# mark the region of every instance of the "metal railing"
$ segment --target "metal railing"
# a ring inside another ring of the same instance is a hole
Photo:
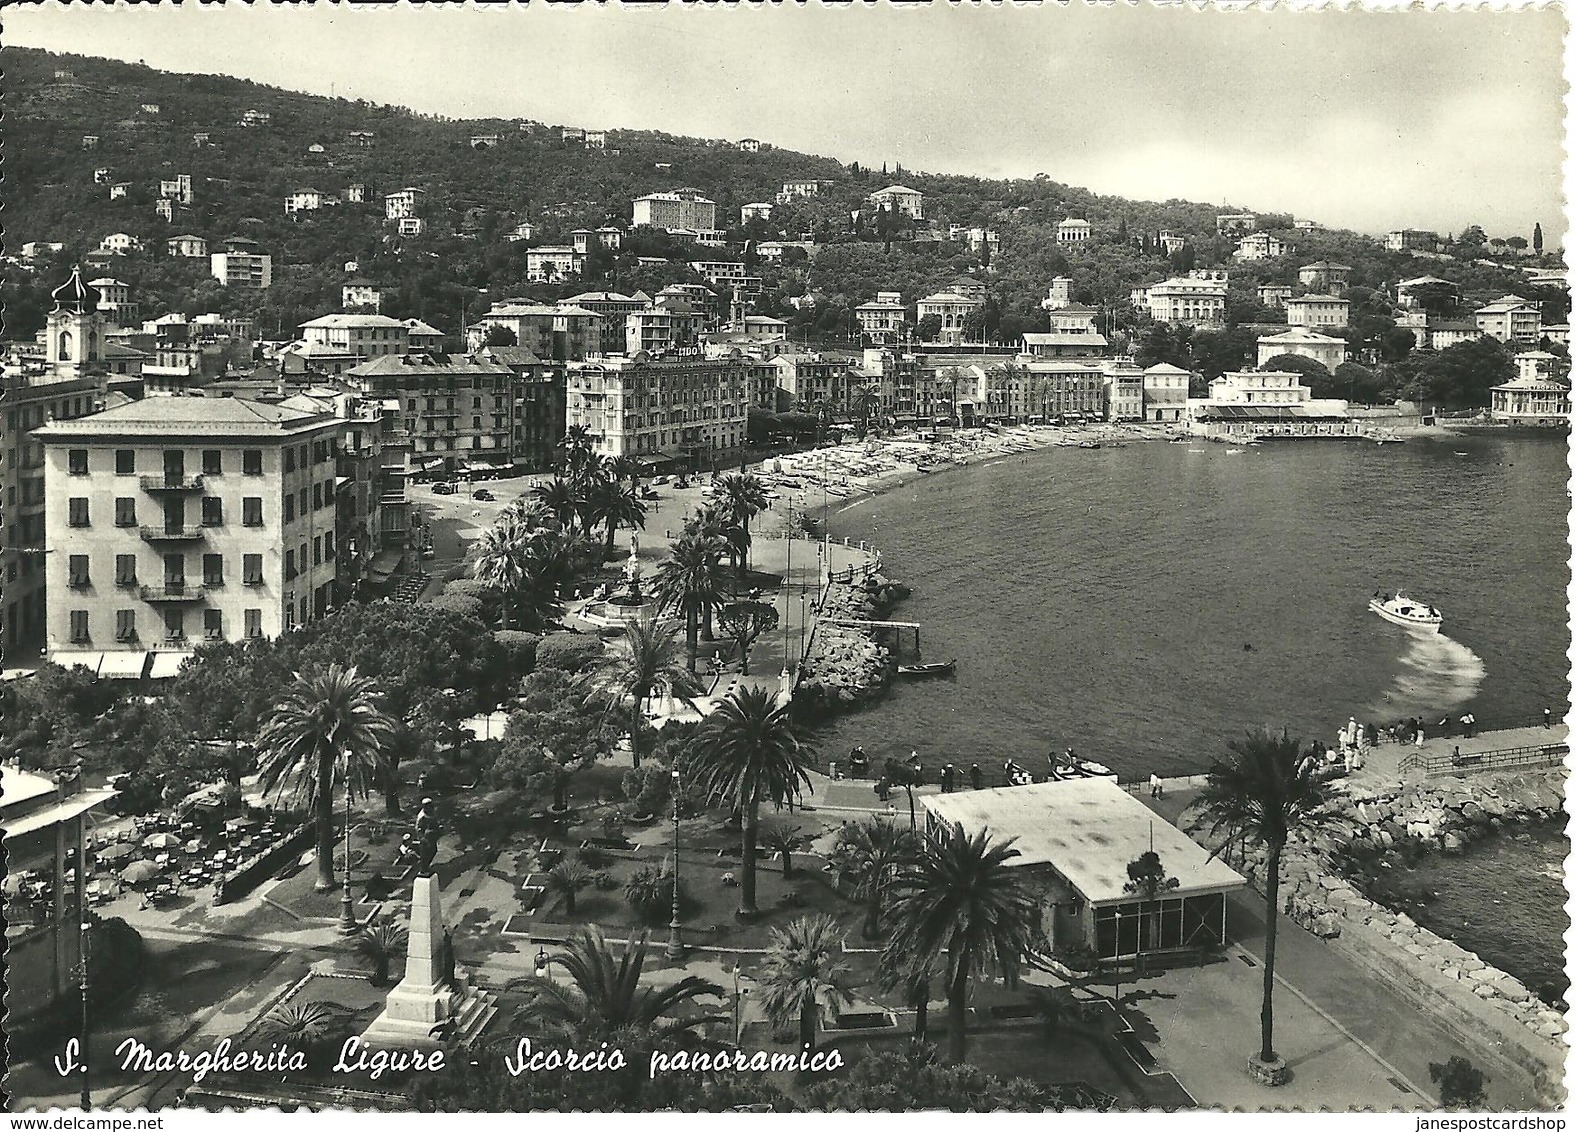
[[[1429,754],[1417,753],[1404,757],[1398,766],[1402,772],[1421,771],[1427,775],[1449,774],[1463,771],[1520,767],[1541,767],[1559,765],[1569,752],[1569,744],[1563,740],[1552,744],[1531,745],[1474,753]]]
[[[169,491],[194,491],[203,490],[203,475],[181,476],[156,475],[139,476],[139,482],[142,490],[150,492]]]

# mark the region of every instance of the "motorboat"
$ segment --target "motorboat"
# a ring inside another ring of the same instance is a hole
[[[955,671],[957,662],[956,658],[943,662],[935,662],[900,665],[897,670],[899,675],[918,677],[924,677],[950,674]]]
[[[1099,449],[1103,446],[1100,441],[1090,440],[1086,440],[1078,443],[1079,449],[1094,450]]]
[[[1369,609],[1388,621],[1406,627],[1437,633],[1443,621],[1443,616],[1435,607],[1397,593],[1392,597],[1377,596],[1369,601]]]

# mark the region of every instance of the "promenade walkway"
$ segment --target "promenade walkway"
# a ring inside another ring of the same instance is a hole
[[[1389,1067],[1382,1081],[1394,1076],[1395,1105],[1416,1108],[1421,1094],[1431,1108],[1438,1099],[1430,1084],[1428,1066],[1456,1055],[1477,1063],[1483,1060],[1431,1021],[1431,1017],[1380,976],[1350,960],[1283,916],[1278,923],[1277,952],[1278,1004],[1294,998],[1315,1010],[1338,1036],[1333,1039],[1364,1053],[1371,1062]],[[1264,895],[1250,888],[1228,896],[1228,921],[1235,948],[1255,959],[1255,968],[1234,961],[1257,987],[1263,973]],[[1530,1077],[1507,1065],[1489,1070],[1488,1097],[1492,1109],[1536,1110],[1541,1106]],[[1181,1005],[1157,1008],[1155,1019],[1164,1040],[1167,1018],[1208,1029],[1213,1009],[1190,994],[1178,996]],[[1163,799],[1153,800],[1144,792],[1140,799],[1174,825],[1192,800],[1192,791],[1169,791]],[[1367,1101],[1353,1094],[1339,1079],[1330,1081],[1326,1104],[1335,1109],[1359,1106],[1387,1107],[1367,1089]],[[1243,1023],[1232,1051],[1235,1072],[1257,1036],[1258,1008]],[[1240,1100],[1214,1100],[1210,1082],[1175,1065],[1180,1079],[1204,1103],[1248,1103]],[[1229,1079],[1219,1084],[1236,1098],[1239,1090]],[[1289,1048],[1299,1040],[1282,1027]],[[1267,1098],[1266,1103],[1298,1104],[1290,1095],[1280,1102]],[[1207,1016],[1193,1019],[1191,1004]],[[1289,1021],[1278,1009],[1278,1019]]]
[[[1552,746],[1567,743],[1569,739],[1568,727],[1563,723],[1552,723],[1548,728],[1542,725],[1478,732],[1469,737],[1458,734],[1447,736],[1436,733],[1431,739],[1428,727],[1423,745],[1412,744],[1384,743],[1367,749],[1363,766],[1347,778],[1360,786],[1373,787],[1392,784],[1406,777],[1418,777],[1417,772],[1405,776],[1402,765],[1408,756],[1417,754],[1448,757],[1459,751],[1464,757],[1520,748]],[[1473,769],[1464,766],[1464,774]]]

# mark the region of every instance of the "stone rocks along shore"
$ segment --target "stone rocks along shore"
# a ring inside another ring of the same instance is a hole
[[[1324,939],[1340,936],[1344,924],[1361,923],[1390,942],[1397,960],[1444,994],[1454,988],[1490,1003],[1546,1039],[1558,1044],[1568,1025],[1560,1012],[1542,1002],[1514,977],[1487,964],[1474,954],[1368,899],[1339,874],[1351,857],[1409,845],[1450,853],[1503,828],[1563,818],[1565,771],[1556,767],[1545,772],[1451,778],[1348,791],[1339,804],[1338,819],[1329,829],[1313,834],[1300,833],[1282,853],[1280,898],[1287,916]],[[1267,858],[1263,846],[1250,846],[1245,853],[1234,850],[1222,857],[1256,884],[1263,879]],[[1198,841],[1207,843],[1192,814],[1184,814],[1184,824]]]
[[[868,629],[828,624],[828,620],[878,620],[910,590],[877,572],[845,582],[831,582],[824,593],[813,641],[804,662],[801,678],[795,693],[796,704],[813,711],[828,712],[880,698],[892,675],[892,658],[889,650],[878,642],[874,633]]]

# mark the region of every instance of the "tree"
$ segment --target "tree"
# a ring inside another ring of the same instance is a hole
[[[602,698],[609,715],[617,715],[626,712],[633,766],[640,767],[640,740],[647,703],[659,692],[688,704],[703,690],[699,681],[680,659],[672,623],[644,618],[626,625],[621,643],[588,678],[593,698]]]
[[[721,559],[726,545],[719,539],[687,532],[672,544],[669,557],[660,564],[654,576],[652,588],[661,611],[676,610],[684,616],[686,628],[689,670],[694,673],[701,620],[708,615],[717,603],[721,588]]]
[[[356,950],[371,966],[370,982],[375,987],[382,987],[388,984],[391,963],[405,951],[407,943],[407,934],[405,929],[397,924],[380,918],[363,926],[356,937]]]
[[[576,912],[576,897],[579,891],[591,884],[593,879],[591,870],[575,855],[571,854],[562,859],[547,872],[546,881],[549,889],[564,895],[564,913],[572,918]]]
[[[936,340],[942,329],[942,320],[940,316],[933,313],[920,318],[915,324],[915,337],[925,342],[931,342]]]
[[[800,740],[787,703],[777,704],[772,693],[760,687],[735,688],[701,723],[683,761],[680,773],[693,780],[705,796],[741,814],[742,835],[740,916],[753,918],[758,912],[756,901],[757,830],[761,803],[770,801],[777,809],[796,800],[809,783],[807,770],[811,763],[811,752]]]
[[[1154,918],[1162,894],[1177,889],[1180,883],[1178,879],[1168,875],[1158,854],[1149,849],[1127,865],[1126,871],[1129,879],[1123,886],[1124,892],[1137,895],[1141,898],[1141,915],[1150,914],[1151,924],[1141,932],[1140,954],[1157,946],[1159,927]]]
[[[727,1018],[699,1000],[723,995],[723,987],[690,974],[658,988],[640,985],[649,944],[647,934],[627,945],[617,957],[597,926],[588,925],[572,936],[552,958],[568,977],[567,983],[538,975],[528,976],[522,988],[529,997],[513,1016],[516,1024],[531,1033],[566,1039],[583,1046],[633,1028],[660,1039],[682,1035],[694,1035]]]
[[[773,928],[759,977],[762,992],[761,1005],[768,1019],[780,1030],[797,1021],[801,1049],[814,1049],[821,1015],[853,1004],[850,970],[842,958],[845,935],[829,915],[818,913],[794,920],[784,928]]]
[[[625,487],[615,479],[607,478],[596,482],[589,489],[586,506],[588,526],[594,530],[598,523],[606,523],[606,537],[603,549],[603,559],[613,557],[616,531],[621,526],[644,530],[647,507],[632,487]]]
[[[515,332],[506,325],[494,324],[489,327],[483,344],[489,347],[496,346],[507,347],[517,345],[517,338]]]
[[[500,629],[510,629],[510,599],[526,587],[527,577],[522,532],[515,523],[500,522],[484,530],[476,543],[472,568],[473,576],[490,590],[497,593],[501,602]]]
[[[717,613],[717,623],[723,634],[736,643],[739,651],[741,675],[748,675],[748,661],[751,648],[761,635],[774,629],[780,621],[775,606],[762,602],[735,602],[720,608]]]
[[[923,839],[916,860],[901,870],[892,885],[895,893],[886,950],[892,970],[910,970],[941,956],[947,992],[949,1054],[956,1063],[964,1061],[967,1049],[966,1018],[970,980],[993,969],[1010,983],[1015,980],[1026,956],[1042,947],[1040,904],[1021,871],[1006,864],[1018,854],[1011,841],[993,842],[986,829],[969,835],[956,823],[936,835]]]
[[[1275,371],[1296,373],[1307,379],[1321,379],[1329,381],[1330,371],[1321,363],[1306,356],[1288,353],[1272,356],[1259,369],[1265,372]]]
[[[259,740],[264,752],[259,773],[264,790],[290,795],[306,808],[315,810],[317,831],[318,891],[335,888],[334,865],[333,788],[337,777],[354,789],[379,762],[381,751],[392,735],[394,724],[382,711],[378,689],[370,679],[359,676],[356,669],[331,664],[322,671],[298,674],[264,724]]]
[[[1462,247],[1471,248],[1480,248],[1486,243],[1486,236],[1482,227],[1475,224],[1468,227],[1461,232],[1457,238],[1456,243]]]
[[[261,1036],[277,1038],[287,1047],[298,1050],[310,1056],[323,1047],[335,1033],[343,1018],[343,1012],[326,1002],[288,1003],[276,1006],[266,1013],[258,1024]]]
[[[1528,240],[1520,236],[1514,236],[1507,238],[1504,242],[1505,246],[1517,251],[1525,251],[1528,247]]]
[[[1267,855],[1263,879],[1265,898],[1265,958],[1262,993],[1260,1062],[1269,1065],[1277,1061],[1273,1040],[1273,991],[1281,857],[1290,834],[1297,829],[1317,829],[1331,822],[1329,786],[1317,776],[1320,759],[1312,747],[1306,749],[1284,729],[1279,735],[1266,728],[1229,743],[1227,756],[1213,760],[1195,804],[1210,837],[1219,840],[1216,855],[1234,846],[1241,852],[1249,842],[1264,846]]]
[[[1485,1087],[1489,1079],[1469,1061],[1458,1055],[1453,1055],[1443,1063],[1432,1063],[1428,1066],[1431,1082],[1440,1085],[1441,1107],[1448,1110],[1484,1108],[1487,1099]]]
[[[743,545],[748,550],[750,524],[754,517],[768,507],[768,501],[764,485],[756,476],[743,473],[730,473],[719,480],[720,492],[718,497],[721,507],[732,523],[741,528],[744,534]],[[742,555],[736,565],[739,578],[743,578],[747,563]]]
[[[1533,232],[1532,239],[1532,248],[1535,254],[1542,254],[1544,249],[1544,239],[1541,224],[1536,222]]]
[[[782,875],[786,878],[793,876],[792,855],[805,847],[810,842],[801,828],[776,824],[765,831],[761,839],[763,845],[771,851],[777,853],[782,861]]]
[[[583,688],[574,675],[555,668],[543,668],[522,680],[516,710],[511,712],[497,754],[484,774],[492,789],[511,791],[517,806],[530,805],[534,800],[551,797],[554,810],[561,813],[567,806],[567,787],[573,772],[594,764],[612,745],[614,738],[603,713],[585,710]]]
[[[881,932],[881,917],[892,877],[904,866],[911,862],[918,850],[917,836],[886,819],[878,817],[840,827],[831,861],[840,872],[853,880],[856,896],[866,904],[866,916],[863,933],[866,939],[876,938]]]
[[[1482,407],[1490,404],[1492,387],[1513,380],[1516,374],[1516,366],[1508,349],[1493,338],[1482,337],[1451,346],[1424,361],[1406,392],[1415,400],[1457,407]]]

